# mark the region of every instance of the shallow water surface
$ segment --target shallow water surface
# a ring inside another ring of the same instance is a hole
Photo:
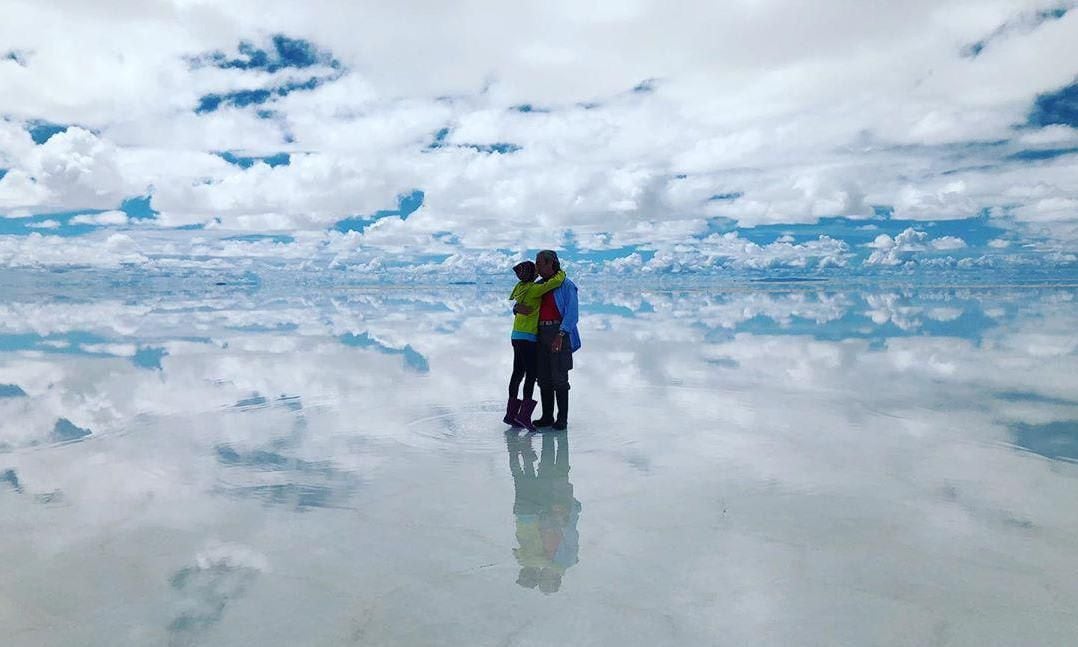
[[[0,304],[0,615],[4,645],[1071,645],[1078,630],[1078,293],[1071,288],[849,290],[779,285],[766,290],[584,291],[568,432],[526,435],[501,424],[511,355],[505,295],[474,287],[323,291],[300,295],[265,291],[8,298]]]

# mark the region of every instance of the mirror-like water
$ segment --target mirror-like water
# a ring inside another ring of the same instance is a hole
[[[508,430],[501,420],[511,359],[505,295],[471,287],[320,291],[298,296],[263,292],[89,299],[16,296],[0,303],[0,615],[4,645],[788,645],[795,644],[904,645],[1071,644],[1078,627],[1078,293],[1074,288],[711,291],[665,292],[582,287],[581,348],[574,364],[568,433],[530,435]]]

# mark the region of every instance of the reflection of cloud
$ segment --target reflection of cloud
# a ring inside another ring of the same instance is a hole
[[[16,386],[29,397],[0,398],[0,442],[15,447],[46,440],[57,419],[79,420],[78,426],[101,434],[123,429],[135,415],[186,415],[232,405],[256,394],[307,393],[334,400],[359,398],[380,403],[405,396],[385,390],[384,377],[408,380],[407,371],[430,375],[433,361],[456,365],[463,320],[480,327],[469,334],[505,325],[503,295],[467,288],[440,296],[412,290],[390,290],[339,294],[328,304],[317,307],[295,296],[262,303],[247,297],[188,299],[158,303],[152,300],[86,302],[22,301],[0,304],[1,324],[18,348],[64,354],[57,356],[23,353],[0,368],[0,381]],[[794,289],[765,292],[594,291],[583,300],[585,343],[610,335],[630,334],[634,339],[661,338],[664,344],[719,342],[733,334],[806,335],[829,339],[871,338],[877,340],[916,333],[978,339],[1011,316],[1017,294],[940,290],[867,294]],[[1054,354],[1072,347],[1067,337],[1024,335],[1032,352]],[[701,348],[703,358],[729,367],[741,361],[709,343]],[[130,359],[76,356],[87,349],[134,356]],[[152,367],[160,379],[142,380],[136,367]],[[77,342],[77,347],[50,348],[43,344],[50,340]],[[716,363],[687,369],[691,373],[714,371]],[[643,361],[634,370],[651,371]],[[609,359],[615,367],[623,361],[616,356]],[[353,370],[360,363],[368,370]]]
[[[215,490],[232,497],[257,499],[267,504],[280,505],[301,511],[313,508],[342,507],[358,486],[358,476],[336,468],[328,461],[308,461],[288,456],[276,451],[261,450],[240,451],[229,445],[219,445],[216,449],[217,460],[222,465],[230,468],[225,476],[225,483],[220,484]],[[296,444],[294,439],[286,444]]]
[[[246,547],[235,545],[218,545],[205,550],[196,556],[195,563],[176,572],[170,580],[171,587],[180,597],[178,604],[179,609],[168,627],[170,645],[192,645],[201,643],[203,635],[221,621],[229,604],[243,595],[259,574],[266,570],[267,565],[264,557]]]
[[[18,493],[22,493],[23,490],[15,470],[11,469],[7,469],[0,473],[0,483],[5,483]]]
[[[1022,572],[1037,605],[1066,589],[1067,537],[1070,482],[1059,441],[1047,460],[1013,448],[1018,430],[1065,440],[1070,431],[1050,425],[1074,419],[1074,291],[887,290],[880,293],[782,288],[767,292],[602,291],[590,286],[581,318],[584,346],[574,371],[574,466],[591,481],[610,484],[589,523],[622,579],[610,599],[619,606],[672,598],[688,602],[633,615],[642,636],[669,618],[685,627],[723,607],[753,602],[762,618],[802,623],[816,600],[840,597],[876,626],[889,615],[864,601],[894,600],[902,608],[947,608],[945,598],[1014,602],[999,569]],[[508,486],[501,454],[501,414],[491,401],[502,394],[510,356],[504,297],[469,288],[442,296],[381,292],[304,300],[290,295],[103,303],[93,323],[75,311],[91,304],[7,304],[32,318],[2,322],[8,331],[92,328],[101,343],[168,349],[160,370],[148,371],[123,358],[19,349],[0,351],[0,383],[18,385],[26,395],[0,399],[0,456],[27,493],[62,492],[62,504],[44,510],[0,481],[0,506],[25,531],[1,544],[0,552],[17,561],[27,545],[48,557],[21,566],[41,593],[40,609],[86,607],[69,589],[73,562],[173,578],[176,609],[118,606],[108,612],[137,619],[155,611],[178,644],[207,642],[213,627],[224,632],[265,562],[211,552],[177,569],[206,536],[237,538],[288,564],[290,590],[333,617],[349,617],[353,601],[370,612],[371,644],[407,643],[458,642],[461,605],[474,603],[485,617],[515,601],[460,594],[482,590],[487,576],[515,590],[509,509],[486,528],[489,495]],[[429,359],[430,371],[419,375],[395,355],[342,345],[338,336],[358,329],[398,350],[408,344]],[[586,531],[580,557],[596,567],[572,572],[564,586],[594,586],[603,563]],[[94,433],[83,442],[40,448],[60,417]],[[280,613],[283,622],[311,628],[313,643],[333,630],[299,613]],[[737,613],[722,621],[747,643],[761,626]],[[415,629],[403,629],[417,604],[442,614]],[[497,567],[452,572],[463,557]],[[136,594],[149,590],[140,577],[126,582]],[[962,557],[982,548],[993,563]],[[353,588],[359,580],[376,582],[371,592]],[[147,607],[167,602],[146,594]],[[436,444],[418,435],[439,431]],[[234,328],[262,320],[263,329]]]
[[[903,304],[906,301],[896,294],[882,294],[880,295],[867,295],[866,301],[870,308],[868,313],[874,323],[880,325],[891,323],[903,330],[910,330],[917,329],[921,324],[919,317],[923,308]]]
[[[1038,424],[1014,423],[1013,428],[1015,438],[1014,443],[1020,447],[1052,459],[1063,459],[1078,461],[1078,420],[1069,420]]]
[[[0,384],[0,398],[18,397],[27,395],[22,388],[14,384]]]
[[[426,358],[411,346],[406,344],[403,348],[395,348],[384,344],[367,333],[356,334],[346,333],[340,337],[341,343],[350,346],[365,348],[372,348],[380,352],[388,354],[403,354],[406,366],[421,373],[429,372],[429,364]]]
[[[61,418],[55,424],[51,435],[51,439],[56,442],[75,440],[91,435],[91,431],[85,428],[79,427],[66,418]]]
[[[925,315],[932,319],[943,322],[952,321],[961,317],[964,311],[960,308],[948,307],[938,307],[929,309]]]

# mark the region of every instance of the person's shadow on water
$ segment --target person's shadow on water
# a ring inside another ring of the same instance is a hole
[[[515,429],[506,432],[507,449],[510,469],[514,481],[515,497],[513,510],[516,521],[516,534],[518,545],[513,552],[520,566],[517,584],[526,588],[537,588],[547,595],[559,591],[564,572],[578,561],[579,535],[576,527],[582,505],[574,498],[573,486],[568,478],[570,468],[567,432],[542,434],[541,458],[537,457],[531,445],[532,434],[519,435]]]

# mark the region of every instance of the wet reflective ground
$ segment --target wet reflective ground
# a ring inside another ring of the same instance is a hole
[[[1078,633],[1078,294],[1074,288],[709,291],[631,291],[581,286],[583,348],[576,357],[568,433],[525,435],[501,424],[511,356],[504,294],[468,286],[276,294],[263,290],[83,298],[73,295],[7,297],[0,309],[0,642],[5,645],[1068,645]]]

